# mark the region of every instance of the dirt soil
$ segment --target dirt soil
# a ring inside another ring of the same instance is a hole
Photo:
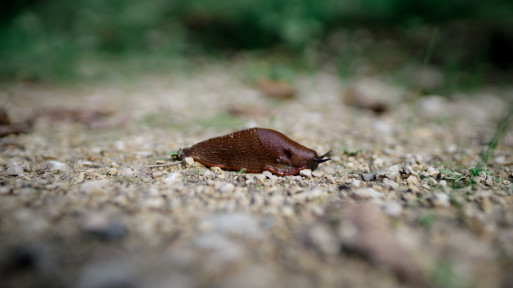
[[[485,169],[477,169],[480,153],[495,132],[496,122],[507,109],[512,90],[486,89],[467,95],[422,96],[376,77],[343,82],[332,73],[298,75],[292,84],[295,94],[279,99],[266,98],[256,86],[242,79],[236,67],[219,65],[206,68],[193,75],[156,75],[140,77],[128,82],[119,81],[82,85],[60,85],[17,83],[0,86],[0,101],[14,124],[32,119],[32,129],[26,133],[9,135],[0,139],[0,287],[73,287],[88,288],[111,287],[513,287],[513,191],[511,186],[513,162],[513,134],[508,133]],[[190,162],[164,167],[146,167],[173,161],[169,153],[215,136],[254,126],[275,129],[321,154],[333,149],[333,158],[314,171],[303,171],[300,175],[280,177],[267,173],[253,174],[210,168]]]

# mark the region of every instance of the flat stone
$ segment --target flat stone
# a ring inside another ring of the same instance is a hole
[[[399,189],[400,185],[394,181],[389,179],[384,178],[383,182],[385,186],[395,190]]]
[[[66,164],[55,160],[49,160],[51,161],[46,161],[43,165],[44,169],[48,169],[53,172],[58,172],[63,171],[67,169]]]
[[[391,180],[396,180],[396,179],[399,175],[399,165],[393,165],[384,170],[381,171],[376,174],[376,178],[379,180],[384,179],[382,178],[387,178]]]
[[[300,174],[300,176],[308,178],[312,178],[312,171],[309,169],[304,169],[302,170],[301,170],[299,174]]]
[[[23,169],[21,165],[19,166],[13,166],[9,167],[6,171],[6,174],[9,176],[16,176],[20,177],[23,176]]]
[[[372,181],[376,179],[376,174],[374,173],[364,173],[362,176],[363,180],[367,182]]]
[[[183,161],[186,167],[191,167],[194,163],[194,159],[191,157],[187,157],[183,159]]]

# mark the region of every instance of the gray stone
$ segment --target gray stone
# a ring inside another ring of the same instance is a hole
[[[379,180],[384,179],[382,178],[387,178],[391,180],[396,180],[396,179],[399,175],[399,165],[396,164],[396,165],[391,166],[386,169],[381,171],[376,174],[376,178]]]

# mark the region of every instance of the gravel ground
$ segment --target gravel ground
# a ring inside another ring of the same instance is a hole
[[[5,85],[0,91],[1,100],[14,123],[33,118],[33,129],[30,133],[0,137],[0,287],[73,287],[88,288],[111,287],[513,287],[513,191],[511,186],[513,162],[513,134],[509,133],[494,154],[486,171],[468,171],[478,164],[480,152],[495,131],[495,122],[505,110],[512,91],[492,89],[461,95],[415,97],[412,92],[375,77],[343,82],[330,73],[299,76],[294,81],[295,97],[285,100],[267,99],[255,87],[240,79],[237,67],[213,66],[193,75],[179,76],[153,75],[126,82],[57,86],[25,83]],[[169,153],[209,138],[252,126],[273,128],[321,154],[333,149],[333,158],[314,171],[304,171],[298,176],[277,177],[269,173],[249,174],[207,168],[197,162],[149,169],[147,165],[172,162]],[[376,99],[381,99],[379,113],[368,110]]]

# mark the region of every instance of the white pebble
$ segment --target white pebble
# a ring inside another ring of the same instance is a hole
[[[381,171],[377,173],[376,177],[379,181],[379,179],[387,178],[391,180],[395,180],[399,175],[399,165],[396,164],[396,165],[391,166],[386,169]]]
[[[440,172],[432,167],[429,167],[427,171],[427,174],[431,177],[435,177],[439,175],[440,173]]]
[[[81,184],[81,190],[86,193],[89,194],[103,194],[108,183],[108,180],[96,180],[87,182]]]
[[[225,184],[220,185],[218,189],[220,193],[227,194],[232,193],[234,191],[235,187],[232,183],[223,183]]]
[[[85,172],[81,172],[75,179],[75,183],[79,184],[83,182],[85,178]]]
[[[356,188],[360,188],[361,186],[361,181],[356,179],[353,179],[351,182],[351,186]]]
[[[148,208],[153,209],[157,209],[162,208],[165,204],[165,202],[163,198],[161,197],[154,197],[147,199],[144,203],[144,205]]]
[[[185,166],[188,167],[192,166],[194,163],[194,159],[191,157],[187,157],[183,159]]]
[[[163,182],[167,184],[171,184],[178,181],[179,179],[179,174],[175,173],[170,173],[170,174],[163,178]]]
[[[433,204],[438,207],[449,207],[450,205],[450,200],[449,196],[445,193],[435,193],[433,197]]]
[[[407,179],[408,186],[409,185],[414,186],[418,186],[419,182],[417,177],[413,175],[410,175]]]
[[[66,168],[66,164],[58,161],[52,160],[48,161],[46,161],[43,166],[44,166],[44,169],[48,169],[53,172],[57,172],[64,171]]]
[[[394,217],[400,216],[403,210],[402,206],[398,201],[390,200],[392,201],[388,201],[385,205],[384,210],[387,215]]]
[[[12,166],[7,169],[6,174],[9,176],[16,176],[20,177],[23,176],[23,170],[22,166]]]
[[[438,182],[434,179],[430,177],[431,178],[427,178],[425,183],[430,186],[433,187],[438,185]]]
[[[385,186],[395,190],[399,189],[399,184],[392,180],[386,179],[384,179],[383,182]]]
[[[264,184],[266,179],[266,176],[263,174],[257,174],[255,177],[260,184]]]
[[[312,176],[318,178],[323,176],[323,173],[319,171],[313,171],[312,174]]]
[[[131,167],[129,167],[124,169],[120,172],[121,177],[122,176],[132,177],[135,176],[135,170]]]
[[[300,171],[300,176],[306,177],[307,178],[311,178],[312,176],[312,171],[309,169],[304,169]]]
[[[6,186],[0,186],[0,195],[5,195],[9,193],[10,192],[10,188]]]
[[[111,168],[107,170],[107,174],[110,175],[114,175],[118,174],[118,170],[115,168]]]
[[[379,198],[385,197],[380,193],[379,192],[372,188],[367,187],[365,188],[356,189],[353,193],[354,196],[359,199]]]
[[[339,251],[339,245],[338,240],[335,236],[332,230],[327,225],[323,224],[319,224],[313,226],[308,232],[308,237],[310,242],[312,242],[313,246],[317,248],[320,252],[326,255],[336,255]]]

